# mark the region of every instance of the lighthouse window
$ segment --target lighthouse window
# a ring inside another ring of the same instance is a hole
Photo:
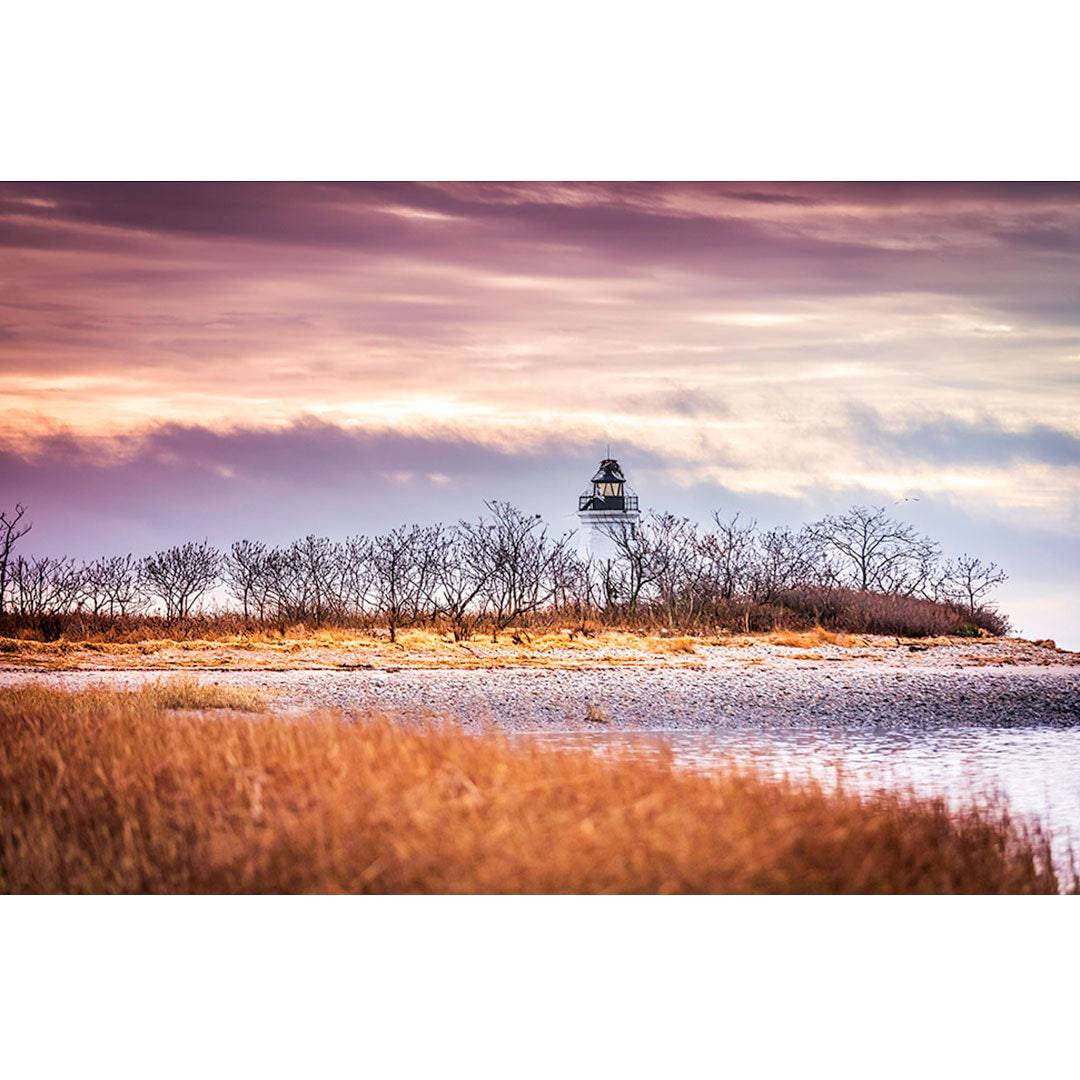
[[[611,496],[619,495],[619,489],[621,485],[614,483],[602,483],[598,485],[600,494],[606,497]]]

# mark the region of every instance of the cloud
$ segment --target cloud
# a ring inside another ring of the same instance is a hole
[[[774,204],[804,206],[813,205],[819,201],[809,196],[773,191],[749,190],[733,190],[727,189],[722,192],[724,198],[767,204]]]
[[[613,402],[619,409],[632,414],[642,414],[650,416],[669,415],[687,419],[707,418],[715,420],[732,416],[731,406],[717,393],[698,386],[669,383],[660,385],[654,390],[645,393],[631,394],[617,399]]]
[[[1035,462],[1057,467],[1080,467],[1080,437],[1068,431],[1045,424],[1030,424],[1011,430],[992,417],[985,416],[971,421],[951,416],[937,416],[899,426],[890,425],[873,409],[854,405],[849,411],[852,425],[859,442],[880,453],[939,464],[944,466],[973,465],[1004,466],[1019,462]]]
[[[568,441],[518,450],[486,446],[457,437],[349,430],[310,419],[281,429],[239,428],[224,431],[168,424],[136,435],[104,439],[56,433],[28,444],[0,446],[0,505],[20,501],[31,507],[37,541],[50,549],[83,555],[133,548],[142,549],[204,535],[223,543],[244,534],[279,541],[312,531],[335,535],[375,531],[406,522],[451,521],[481,513],[485,500],[504,499],[547,515],[556,529],[575,528],[576,498],[594,469],[603,448]],[[618,448],[630,472],[659,466],[654,456],[632,445]]]

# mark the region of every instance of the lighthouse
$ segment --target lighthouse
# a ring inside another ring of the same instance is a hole
[[[609,457],[602,460],[598,469],[591,481],[591,488],[579,497],[577,515],[582,527],[580,535],[584,551],[596,558],[605,559],[615,556],[615,548],[610,535],[619,533],[622,529],[634,527],[639,520],[638,497],[629,490],[623,471],[617,460]]]

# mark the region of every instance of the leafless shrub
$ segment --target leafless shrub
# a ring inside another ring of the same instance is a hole
[[[130,554],[101,558],[85,565],[82,572],[81,597],[90,614],[94,616],[123,616],[137,612],[145,605],[147,597],[142,587],[139,560]]]
[[[440,612],[449,620],[455,641],[461,641],[469,636],[482,612],[479,602],[484,586],[483,569],[484,560],[482,549],[475,544],[479,537],[467,524],[463,523],[441,535],[436,546],[435,578],[438,598],[437,605]]]
[[[77,605],[82,589],[82,569],[70,558],[33,557],[28,559],[20,556],[14,559],[9,568],[11,603],[13,613],[25,622],[37,626],[46,640],[59,638],[62,628],[61,616]]]
[[[254,616],[261,621],[265,618],[269,593],[269,568],[270,552],[266,545],[258,541],[240,540],[232,544],[222,563],[224,583],[233,597],[241,606],[245,621]]]
[[[827,516],[809,527],[809,533],[821,544],[823,551],[836,557],[839,565],[838,583],[863,591],[875,591],[917,596],[926,582],[928,573],[939,555],[939,546],[933,541],[917,533],[911,526],[888,517],[883,508],[856,506],[841,515]]]
[[[190,542],[169,548],[146,557],[140,565],[140,582],[148,593],[163,603],[167,618],[183,618],[190,614],[197,601],[217,583],[221,558],[219,552],[204,540],[200,543]]]
[[[525,514],[508,503],[495,501],[486,504],[490,517],[462,525],[475,570],[482,583],[480,592],[494,639],[500,631],[552,601],[555,591],[554,569],[570,542],[570,535],[551,540],[539,516]]]
[[[702,535],[698,541],[700,564],[699,572],[703,590],[708,594],[722,600],[730,600],[748,590],[755,559],[756,523],[752,521],[740,522],[738,513],[725,521],[717,511],[713,516],[715,529]]]
[[[434,551],[439,543],[430,529],[415,525],[396,529],[374,538],[371,550],[372,567],[377,609],[389,631],[390,641],[396,641],[398,628],[410,621],[415,621],[434,578],[435,570]]]
[[[13,550],[17,542],[31,531],[32,523],[24,520],[27,508],[20,504],[16,503],[14,511],[0,511],[0,615],[3,615],[8,594],[9,574]]]
[[[1009,576],[993,562],[984,563],[978,558],[965,553],[949,563],[944,571],[944,589],[954,601],[962,604],[971,615],[975,615],[984,605],[984,601],[995,587],[1006,582]]]
[[[982,610],[971,613],[953,604],[932,601],[916,597],[848,589],[819,590],[802,589],[788,591],[778,598],[785,609],[791,612],[798,626],[819,625],[830,629],[861,633],[893,634],[914,637],[955,635],[972,626],[997,634],[1007,632],[1008,622],[995,613]]]

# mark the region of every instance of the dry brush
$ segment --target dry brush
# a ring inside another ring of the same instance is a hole
[[[361,892],[450,892],[1047,893],[1077,886],[1056,876],[1045,837],[1013,821],[1002,806],[959,809],[908,794],[861,795],[775,779],[731,766],[706,775],[682,770],[662,751],[651,757],[599,757],[587,751],[555,751],[493,733],[469,734],[453,726],[318,714],[301,718],[231,712],[168,711],[230,702],[202,701],[189,688],[172,697],[160,687],[129,694],[96,689],[73,695],[34,686],[0,691],[0,891],[108,893]]]

